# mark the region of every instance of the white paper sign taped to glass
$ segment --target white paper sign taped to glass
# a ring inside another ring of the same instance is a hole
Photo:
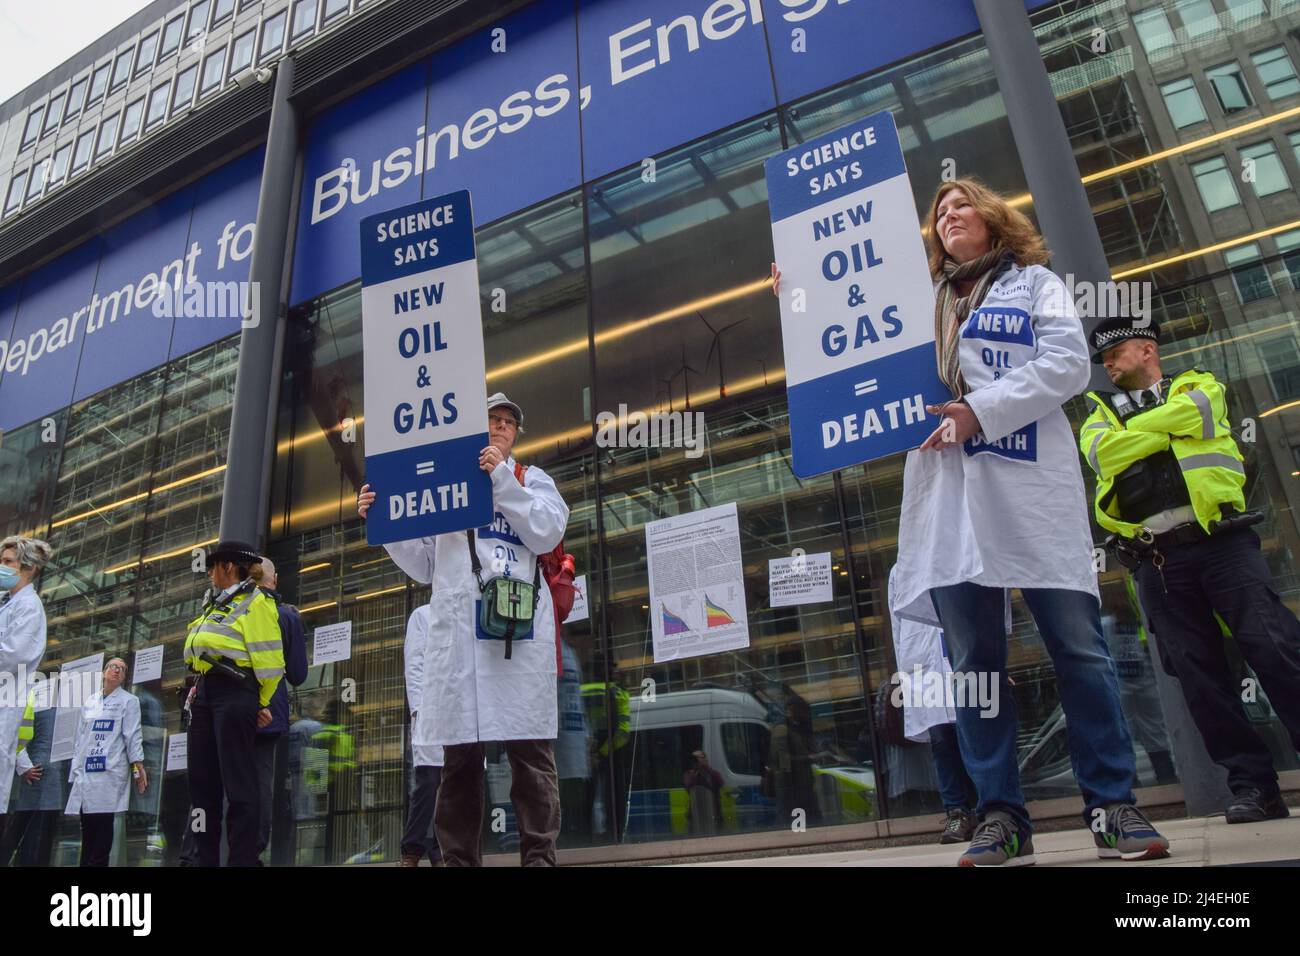
[[[656,663],[749,647],[749,637],[737,509],[735,502],[650,522],[646,526],[650,617],[652,624],[654,659]]]
[[[379,544],[484,526],[493,519],[491,480],[478,464],[479,452],[488,445],[485,372],[478,278],[470,197],[464,190],[362,219],[361,236],[366,479],[377,496],[367,520],[368,543]]]
[[[826,602],[834,600],[831,553],[824,552],[790,557],[769,559],[769,584],[770,606],[774,608]]]
[[[772,157],[765,163],[776,263],[782,272],[780,302],[794,473],[806,478],[917,447],[937,427],[938,419],[925,413],[925,406],[952,399],[937,377],[934,338],[934,298],[913,196],[892,114],[884,110]]]

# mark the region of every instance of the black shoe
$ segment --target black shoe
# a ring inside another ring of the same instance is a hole
[[[1289,809],[1278,791],[1267,794],[1257,787],[1235,795],[1225,813],[1228,824],[1261,822],[1271,819],[1281,819],[1289,816]]]
[[[974,814],[967,810],[959,808],[955,808],[947,811],[946,823],[939,842],[943,844],[963,843],[971,840],[976,822]]]

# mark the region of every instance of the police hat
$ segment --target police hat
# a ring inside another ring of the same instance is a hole
[[[222,561],[227,561],[239,564],[255,564],[261,562],[261,557],[253,547],[243,542],[232,540],[223,540],[207,552],[207,561],[209,565]]]
[[[1102,363],[1102,354],[1111,347],[1129,339],[1142,338],[1158,341],[1160,327],[1154,319],[1136,320],[1126,317],[1118,317],[1104,320],[1097,325],[1089,336],[1089,341],[1092,351],[1092,362],[1098,364]]]

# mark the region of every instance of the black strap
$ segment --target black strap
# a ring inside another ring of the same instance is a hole
[[[477,554],[474,528],[469,528],[466,532],[468,543],[472,569],[477,581],[481,593],[485,586],[481,574],[482,569]]]
[[[466,532],[470,555],[472,569],[477,581],[481,595],[486,588],[481,575],[482,567],[477,554],[474,528],[469,528]],[[505,637],[505,660],[511,659],[513,639],[515,628],[515,622],[513,618],[508,622]],[[540,556],[535,556],[534,592],[534,621],[536,615],[540,585]]]

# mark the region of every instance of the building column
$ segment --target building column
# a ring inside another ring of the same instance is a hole
[[[275,66],[275,83],[258,201],[256,227],[249,272],[257,324],[246,323],[242,330],[229,435],[219,538],[244,541],[260,549],[265,544],[279,391],[287,312],[283,294],[299,146],[299,124],[296,107],[290,99],[294,73],[294,59],[288,54]]]
[[[1052,254],[1052,268],[1063,277],[1071,273],[1077,282],[1109,282],[1110,271],[1072,149],[1025,6],[1020,0],[973,0],[1030,192],[1039,226]],[[1177,681],[1158,672],[1157,687],[1189,815],[1221,812],[1231,796],[1226,786],[1224,772],[1209,760],[1189,713]],[[1093,372],[1093,386],[1110,389],[1111,384],[1098,365]],[[1083,319],[1086,332],[1096,323],[1092,316]]]

